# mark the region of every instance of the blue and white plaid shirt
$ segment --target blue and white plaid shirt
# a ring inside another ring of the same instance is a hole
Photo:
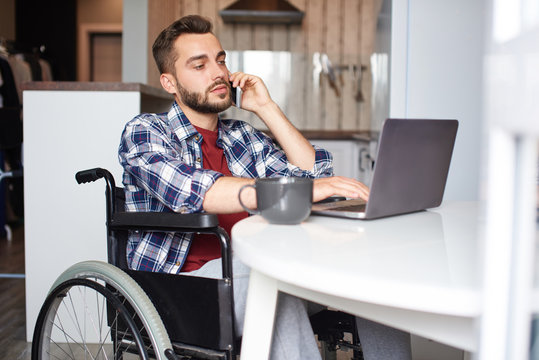
[[[119,148],[119,160],[124,169],[123,182],[126,198],[126,211],[146,211],[192,213],[201,211],[205,193],[222,174],[212,170],[203,169],[201,144],[202,137],[191,124],[178,105],[174,103],[168,113],[156,114],[141,114],[126,124]],[[268,136],[242,121],[232,120],[219,120],[217,145],[223,148],[229,169],[234,176],[252,178],[288,176],[303,177],[323,177],[332,175],[332,157],[330,153],[316,147],[316,159],[314,167],[311,171],[305,171],[289,163],[284,152],[277,147]],[[145,271],[179,273],[191,244],[192,234],[161,232],[132,232],[129,238],[127,252],[127,260],[130,268]]]

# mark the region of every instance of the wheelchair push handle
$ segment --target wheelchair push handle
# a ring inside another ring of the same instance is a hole
[[[116,207],[116,203],[114,194],[115,190],[115,183],[113,175],[107,170],[102,168],[94,168],[80,171],[75,174],[75,178],[78,184],[93,182],[99,179],[104,178],[106,182],[107,213],[107,224],[110,224],[111,217],[113,212]]]
[[[78,184],[93,182],[99,179],[104,178],[107,184],[107,189],[106,189],[110,203],[108,204],[111,206],[115,205],[114,202],[114,196],[113,196],[115,188],[115,183],[113,175],[107,170],[102,168],[94,168],[80,171],[75,174],[75,177]],[[114,210],[114,207],[110,208]]]
[[[93,182],[97,180],[106,176],[106,170],[105,170],[101,168],[92,168],[94,169],[83,170],[76,173],[75,177],[78,184]]]

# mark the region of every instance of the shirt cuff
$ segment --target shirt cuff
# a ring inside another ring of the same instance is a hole
[[[192,213],[201,212],[203,209],[203,202],[207,191],[220,177],[225,176],[221,173],[216,171],[205,169],[198,169],[192,174],[191,183],[191,194],[179,208],[179,213]]]

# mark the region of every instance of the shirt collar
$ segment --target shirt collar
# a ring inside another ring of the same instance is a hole
[[[181,141],[185,140],[192,136],[196,135],[198,133],[187,117],[183,112],[179,106],[176,101],[172,105],[167,115],[169,123],[171,128],[178,138]]]
[[[167,115],[169,123],[172,129],[180,141],[183,141],[199,133],[191,123],[176,101],[174,101]],[[224,141],[229,139],[224,135],[227,131],[226,125],[224,127],[219,114],[218,129],[218,138],[217,143],[220,144],[223,140],[225,143],[229,143],[229,141]]]

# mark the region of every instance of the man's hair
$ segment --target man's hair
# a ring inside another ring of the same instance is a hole
[[[152,53],[158,68],[161,74],[166,73],[170,73],[175,74],[174,64],[177,59],[179,54],[175,52],[174,45],[175,40],[182,34],[201,34],[212,33],[212,23],[206,18],[196,15],[188,15],[177,20],[161,32],[156,39],[152,47]]]

